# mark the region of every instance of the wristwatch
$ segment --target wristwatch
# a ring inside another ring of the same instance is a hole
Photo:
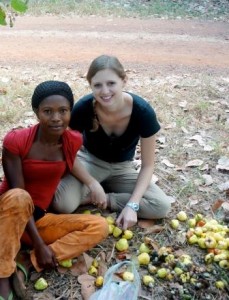
[[[135,212],[139,211],[139,204],[134,202],[129,202],[125,205],[127,206],[134,210]]]

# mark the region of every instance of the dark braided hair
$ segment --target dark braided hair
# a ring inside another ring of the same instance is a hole
[[[36,111],[38,108],[41,102],[46,98],[53,95],[60,95],[64,97],[69,101],[70,105],[70,107],[71,111],[74,103],[74,100],[73,93],[70,87],[67,83],[60,81],[54,81],[50,80],[52,81],[46,81],[41,83],[36,87],[32,96],[32,100],[31,102],[33,110]]]

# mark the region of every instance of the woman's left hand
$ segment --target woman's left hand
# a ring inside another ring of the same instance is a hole
[[[123,229],[124,230],[133,226],[137,223],[137,212],[136,212],[131,208],[126,206],[122,211],[118,217],[116,221],[117,226]]]
[[[54,253],[52,249],[48,246],[44,244],[39,247],[40,248],[35,248],[35,253],[37,260],[38,263],[40,267],[46,269],[50,269],[54,268],[58,266],[58,262],[57,261]]]
[[[106,209],[107,207],[107,198],[103,188],[102,187],[98,181],[94,180],[93,183],[92,183],[88,186],[90,190],[90,194],[91,202],[98,207],[102,209]]]

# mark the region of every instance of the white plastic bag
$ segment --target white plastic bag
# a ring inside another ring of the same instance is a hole
[[[105,275],[104,279],[104,283],[103,287],[99,290],[92,294],[89,300],[136,300],[138,299],[138,295],[141,283],[140,282],[140,278],[137,270],[133,262],[128,261],[124,261],[122,262],[117,264],[108,269]],[[128,270],[130,270],[134,275],[134,280],[133,282],[125,281],[121,281],[115,280],[114,276],[113,276],[121,267],[126,266],[124,265],[128,266]]]

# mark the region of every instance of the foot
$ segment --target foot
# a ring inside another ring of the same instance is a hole
[[[18,270],[23,271],[21,272],[28,275],[32,269],[33,267],[30,257],[30,256],[29,252],[25,251],[22,251],[22,250],[17,254],[16,261],[16,262],[18,266]],[[23,270],[20,269],[20,264],[23,268],[22,268]],[[27,281],[27,278],[26,279]]]
[[[30,254],[25,251],[20,251],[17,256],[16,259],[17,268],[14,273],[12,277],[12,282],[14,290],[17,296],[22,299],[26,299],[26,283],[28,279],[29,274],[31,270],[32,264],[30,258]]]
[[[26,291],[25,280],[25,276],[23,272],[21,271],[16,270],[12,276],[12,283],[13,289],[15,293],[19,299],[25,299],[26,297]]]
[[[12,290],[11,292],[11,288],[9,278],[0,278],[0,297],[3,297],[4,299],[8,299],[10,294],[11,294]]]

